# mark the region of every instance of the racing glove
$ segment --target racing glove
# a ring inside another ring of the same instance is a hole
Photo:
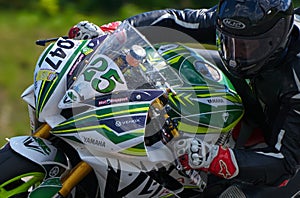
[[[82,40],[95,38],[102,35],[112,33],[115,29],[116,31],[117,27],[122,23],[120,21],[112,22],[111,23],[100,26],[100,27],[90,22],[86,21],[81,21],[70,29],[68,33],[68,37],[72,39],[78,40]]]
[[[226,179],[230,179],[238,175],[239,171],[238,165],[232,149],[223,147],[218,145],[211,145],[197,138],[192,139],[183,139],[178,141],[174,144],[175,148],[176,155],[183,170],[199,170],[211,173],[215,175]]]

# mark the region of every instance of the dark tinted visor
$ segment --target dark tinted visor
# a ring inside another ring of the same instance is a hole
[[[232,61],[233,65],[228,65],[234,67],[236,66],[234,64],[241,63],[245,65],[250,65],[266,58],[275,51],[282,42],[282,38],[285,34],[285,20],[280,20],[273,28],[261,35],[245,37],[229,35],[220,31],[221,30],[217,29],[217,43],[218,49],[223,59],[224,59],[230,63]]]

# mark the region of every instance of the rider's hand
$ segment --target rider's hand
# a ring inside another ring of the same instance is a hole
[[[106,33],[113,33],[118,27],[122,22],[120,21],[116,21],[106,24],[100,26],[101,30],[105,32]]]
[[[194,169],[207,168],[212,160],[211,159],[215,153],[213,148],[219,148],[216,146],[210,145],[197,138],[193,138],[195,139],[182,139],[175,143],[175,151],[177,151],[176,155],[179,157],[179,160],[181,164],[185,170]]]
[[[233,152],[231,149],[222,147],[217,145],[212,145],[205,142],[197,138],[192,139],[184,139],[180,140],[174,144],[175,153],[178,158],[179,162],[181,165],[183,170],[190,170],[192,169],[197,170],[208,171],[215,175],[222,177],[227,179],[232,178],[238,174],[238,168],[236,160]]]
[[[105,34],[101,29],[101,28],[94,24],[87,21],[81,21],[70,29],[68,34],[69,38],[75,39],[78,40],[92,39]]]

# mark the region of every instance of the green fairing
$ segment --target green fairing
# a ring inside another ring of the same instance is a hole
[[[136,114],[142,114],[146,115],[148,111],[150,104],[139,104],[125,103],[124,106],[120,106],[116,107],[99,109],[95,111],[94,110],[85,112],[81,114],[77,115],[66,121],[60,124],[56,127],[52,129],[52,133],[55,134],[61,135],[69,133],[85,132],[86,131],[93,130],[101,134],[106,137],[110,140],[115,144],[116,144],[144,135],[144,128],[134,130],[129,133],[125,133],[124,135],[118,135],[114,133],[112,129],[108,126],[104,124],[99,124],[100,119],[105,119],[112,118],[120,116],[129,116]]]
[[[0,197],[7,198],[20,193],[27,192],[30,187],[35,185],[39,185],[40,183],[44,178],[45,174],[40,172],[30,172],[22,175],[20,175],[9,180],[0,185]],[[30,178],[30,179],[20,185],[16,188],[9,190],[5,190],[10,188],[6,188],[6,186],[8,186],[16,182],[21,180],[23,178]]]
[[[235,90],[228,78],[216,67],[212,64],[208,62],[201,56],[191,49],[180,45],[176,45],[172,44],[173,47],[160,53],[162,56],[172,68],[174,68],[184,83],[181,87],[174,88],[176,95],[170,94],[169,97],[169,105],[173,108],[169,113],[172,118],[178,118],[180,123],[180,130],[185,132],[196,133],[219,132],[229,132],[237,123],[240,120],[244,113],[241,99]],[[159,51],[162,47],[165,48],[169,45],[160,44],[154,47]]]
[[[62,184],[60,180],[60,178],[51,178],[47,180],[46,180],[40,185],[36,188],[30,193],[29,198],[35,198],[48,197],[52,197],[56,194],[57,194],[60,189],[62,188]]]

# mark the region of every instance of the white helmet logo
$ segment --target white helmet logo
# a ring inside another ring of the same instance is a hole
[[[228,27],[234,29],[243,29],[247,26],[245,24],[239,21],[231,19],[226,18],[224,19],[223,20],[223,24]]]

